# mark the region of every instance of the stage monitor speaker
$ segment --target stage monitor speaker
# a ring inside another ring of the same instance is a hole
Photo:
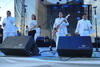
[[[40,52],[39,51],[35,43],[33,38],[30,36],[21,36],[19,37],[7,37],[4,41],[0,46],[0,50],[7,55],[11,55],[20,56],[31,56],[36,55]]]
[[[59,37],[58,45],[57,49],[58,53],[59,56],[68,57],[91,57],[92,55],[92,46],[93,48],[91,41],[91,37],[87,36],[68,36],[64,37]]]

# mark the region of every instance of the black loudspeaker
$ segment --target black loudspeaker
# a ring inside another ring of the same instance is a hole
[[[98,38],[95,38],[95,42],[93,43],[92,43],[94,48],[100,48],[100,37],[96,37]]]
[[[0,45],[2,43],[3,37],[0,37]]]
[[[35,55],[39,53],[39,51],[34,41],[34,38],[30,36],[22,36],[18,37],[10,37],[6,38],[2,44],[0,46],[0,50],[7,55],[11,55],[20,56],[31,56]]]
[[[58,53],[59,56],[68,57],[91,57],[92,55],[92,48],[93,50],[92,46],[93,48],[91,41],[91,37],[85,36],[80,37],[82,36],[67,36],[65,37],[59,37],[58,45],[57,49]]]

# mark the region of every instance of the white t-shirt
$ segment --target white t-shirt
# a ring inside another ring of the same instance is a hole
[[[34,26],[37,25],[37,21],[35,20],[31,20],[33,21],[29,23],[29,30],[34,30]]]

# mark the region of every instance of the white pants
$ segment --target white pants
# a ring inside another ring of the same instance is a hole
[[[3,32],[3,41],[8,37],[12,36],[16,36],[16,32]]]
[[[56,38],[56,50],[58,46],[59,37],[58,35]]]
[[[56,50],[58,46],[58,44],[60,35],[61,36],[66,36],[66,34],[62,34],[64,33],[60,34],[56,34]]]
[[[89,34],[90,36],[89,31],[85,31],[81,33],[80,32],[80,36],[89,36]]]

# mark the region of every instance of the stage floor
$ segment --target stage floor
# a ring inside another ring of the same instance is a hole
[[[100,58],[64,58],[54,57],[56,58],[52,57],[0,57],[0,67],[100,67]]]
[[[95,56],[96,57],[88,58],[83,58],[77,57],[79,58],[64,57],[59,57],[56,52],[56,54],[55,54],[52,52],[47,51],[50,49],[48,48],[38,48],[44,53],[41,53],[41,56],[37,56],[27,57],[23,57],[9,56],[4,55],[1,51],[0,54],[0,67],[100,67],[100,53],[99,52],[94,52]],[[55,48],[53,48],[53,49],[55,53]],[[95,51],[95,49],[93,50]]]

